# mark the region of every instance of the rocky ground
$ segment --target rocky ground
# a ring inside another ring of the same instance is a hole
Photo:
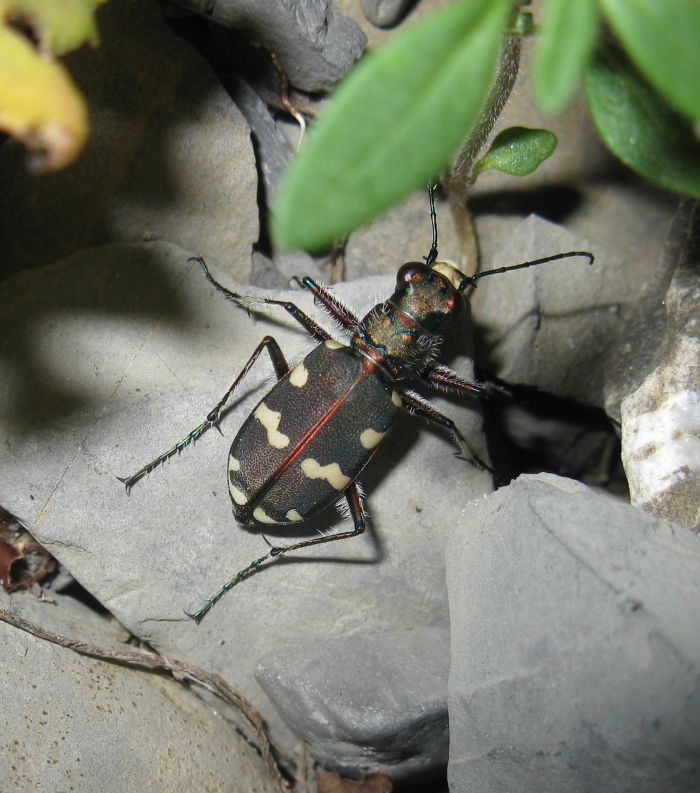
[[[227,595],[198,627],[186,616],[238,569],[267,552],[264,539],[234,523],[225,479],[228,448],[243,420],[273,380],[267,361],[255,369],[215,429],[126,492],[119,481],[184,436],[217,403],[264,335],[274,335],[290,362],[301,359],[312,343],[283,311],[239,311],[212,288],[190,256],[206,257],[215,276],[234,291],[291,300],[316,317],[310,296],[289,284],[294,273],[332,280],[328,257],[278,251],[269,240],[266,212],[292,151],[293,124],[280,111],[277,75],[250,38],[274,50],[289,77],[295,101],[312,111],[362,52],[445,2],[308,1],[302,15],[277,2],[216,2],[213,27],[175,6],[111,0],[99,12],[101,46],[67,59],[90,105],[92,132],[88,149],[74,168],[39,181],[25,172],[22,151],[9,141],[0,147],[0,232],[4,250],[0,344],[0,501],[59,562],[53,581],[0,596],[0,608],[53,634],[116,653],[158,652],[174,677],[80,654],[4,623],[0,680],[5,718],[0,788],[11,790],[280,790],[252,713],[262,713],[284,774],[313,790],[313,763],[350,778],[374,771],[356,790],[532,791],[696,791],[700,724],[700,541],[698,537],[698,206],[652,188],[617,164],[599,143],[579,99],[560,118],[542,119],[534,108],[527,79],[529,48],[525,44],[520,77],[498,126],[547,126],[559,136],[558,150],[534,175],[519,180],[489,171],[469,194],[484,270],[570,249],[593,251],[595,265],[573,260],[483,280],[471,298],[469,317],[446,346],[444,359],[466,378],[489,377],[511,390],[515,400],[488,403],[437,395],[431,401],[452,417],[478,457],[492,461],[497,477],[456,457],[446,436],[404,417],[362,479],[371,523],[365,536],[291,556],[257,573]],[[361,315],[391,292],[399,264],[424,257],[431,241],[426,196],[419,193],[349,237],[336,292]],[[459,238],[445,199],[438,202],[441,257],[459,260]],[[17,545],[17,525],[3,518],[0,560],[4,573]],[[253,711],[223,701],[216,674],[248,700]],[[340,526],[341,516],[327,514],[292,537]],[[36,571],[36,555],[21,561]]]

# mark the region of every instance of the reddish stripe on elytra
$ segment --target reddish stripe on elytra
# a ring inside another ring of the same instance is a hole
[[[303,452],[318,433],[331,419],[338,409],[347,399],[358,383],[365,377],[374,372],[370,371],[377,368],[368,361],[363,361],[363,365],[358,375],[345,393],[334,402],[326,413],[312,426],[286,458],[282,462],[270,478],[262,484],[256,493],[245,506],[244,511],[250,514],[267,494],[275,483]]]

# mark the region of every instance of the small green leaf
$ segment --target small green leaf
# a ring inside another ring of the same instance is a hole
[[[632,59],[645,77],[675,108],[696,122],[700,119],[700,5],[696,0],[598,0],[607,19]]]
[[[299,156],[292,162],[279,191],[272,219],[273,236],[281,246],[317,249],[346,234],[431,179],[448,164],[449,159],[477,117],[493,75],[504,31],[512,7],[510,0],[461,0],[408,29],[386,46],[367,56],[347,77],[312,130]]]
[[[598,17],[595,0],[548,0],[544,8],[539,37],[536,46],[533,67],[533,79],[536,101],[545,112],[554,113],[561,111],[569,100],[580,78],[582,70],[590,57],[597,33]]]
[[[488,169],[496,169],[515,176],[523,176],[534,172],[540,164],[552,154],[557,144],[557,137],[548,130],[519,127],[511,127],[502,131],[495,137],[491,146],[485,156],[475,164],[475,169],[478,173]]]
[[[629,167],[652,182],[670,190],[700,198],[700,145],[694,135],[691,123],[668,106],[649,84],[645,82],[619,49],[607,47],[598,52],[586,71],[584,82],[586,96],[591,114],[599,133],[612,152]]]

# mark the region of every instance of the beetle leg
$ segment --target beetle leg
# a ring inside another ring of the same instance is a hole
[[[238,572],[228,581],[196,611],[192,613],[184,612],[198,624],[214,605],[220,600],[223,595],[244,579],[253,573],[268,560],[272,562],[281,559],[288,553],[305,547],[352,537],[363,533],[366,527],[366,517],[357,483],[352,483],[345,492],[354,524],[354,530],[328,535],[282,547],[272,546],[268,554],[257,559]]]
[[[292,280],[301,287],[306,289],[312,293],[316,302],[325,308],[325,310],[347,330],[354,330],[360,322],[352,311],[329,290],[316,282],[307,275],[301,279],[295,276]]]
[[[128,492],[135,483],[168,459],[178,453],[212,426],[218,427],[221,412],[231,395],[256,362],[263,349],[267,350],[272,362],[278,380],[283,378],[289,371],[289,367],[277,342],[273,337],[265,336],[257,347],[244,367],[220,401],[208,414],[205,420],[196,427],[177,443],[129,477],[116,477],[124,483]]]
[[[321,342],[331,339],[331,335],[300,309],[294,302],[261,297],[242,295],[231,291],[215,280],[210,273],[204,260],[200,257],[194,257],[189,261],[194,261],[200,264],[208,281],[227,298],[246,311],[250,311],[251,307],[258,304],[282,306],[316,341]]]
[[[356,536],[364,532],[366,527],[366,514],[363,507],[357,483],[352,483],[345,492],[346,497],[355,529],[334,534],[325,534],[320,537],[304,541],[288,546],[272,546],[269,556],[278,557],[290,552],[306,547]]]
[[[513,397],[508,390],[489,381],[478,383],[467,381],[447,366],[443,365],[437,365],[422,374],[422,378],[430,385],[438,390],[461,393],[465,393],[484,398],[490,397],[495,394],[506,397]]]
[[[449,391],[455,391],[461,393],[468,393],[477,396],[485,397],[489,395],[487,387],[481,384],[468,381],[464,379],[448,367],[443,365],[438,365],[425,372],[422,376],[425,381],[430,385],[440,390]]]
[[[479,458],[470,447],[464,436],[460,433],[454,421],[437,410],[427,401],[410,392],[401,392],[401,398],[404,408],[412,415],[426,420],[448,431],[454,444],[458,450],[458,456],[470,462],[479,468],[485,469],[493,473],[493,469]]]

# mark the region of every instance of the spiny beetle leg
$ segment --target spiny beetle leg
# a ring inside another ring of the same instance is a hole
[[[453,443],[458,449],[458,455],[478,467],[493,473],[493,469],[476,455],[458,429],[453,420],[439,412],[428,402],[411,393],[402,392],[401,397],[404,408],[412,415],[424,419],[445,429],[449,432]]]
[[[310,317],[301,310],[293,302],[261,297],[242,295],[231,291],[215,280],[209,271],[205,261],[200,257],[194,257],[189,261],[194,261],[200,264],[208,281],[229,300],[249,312],[254,305],[280,305],[315,339],[320,343],[331,338],[330,334],[322,328]]]
[[[204,604],[199,609],[192,613],[185,611],[185,614],[199,624],[204,617],[221,598],[227,592],[237,584],[257,570],[266,560],[275,557],[271,552],[255,560],[245,568],[237,573],[233,578],[226,582],[216,594],[206,600]]]
[[[209,413],[205,420],[201,423],[180,441],[129,477],[116,477],[126,485],[127,494],[134,484],[161,464],[179,452],[212,426],[218,427],[221,411],[236,388],[252,367],[264,348],[268,351],[278,380],[283,378],[289,372],[289,367],[277,342],[273,337],[265,336],[257,347],[244,367],[223,397]]]
[[[250,304],[278,305],[283,307],[306,331],[311,336],[318,342],[323,342],[331,339],[331,335],[306,314],[293,302],[266,298],[251,297],[249,300]]]
[[[487,397],[491,394],[488,385],[475,383],[466,380],[461,377],[455,372],[445,365],[438,365],[423,374],[423,378],[432,386],[440,390],[452,391],[462,393],[466,393],[481,397]]]
[[[447,366],[439,365],[422,374],[422,378],[430,385],[440,390],[461,393],[465,393],[483,398],[490,398],[496,396],[510,400],[514,398],[510,390],[496,383],[486,380],[480,383],[476,383],[465,380]]]
[[[218,423],[221,411],[232,394],[239,384],[252,368],[262,351],[266,349],[270,357],[277,379],[280,380],[289,372],[290,368],[278,344],[274,338],[270,336],[265,336],[260,342],[244,367],[221,400],[209,414],[207,418],[214,424],[218,425]]]
[[[355,528],[351,531],[347,531],[334,534],[325,534],[320,537],[304,541],[288,546],[276,546],[271,548],[270,555],[276,557],[282,556],[290,552],[314,545],[326,543],[359,535],[365,531],[366,525],[366,518],[357,483],[352,483],[345,492],[346,497]]]
[[[308,290],[313,294],[315,301],[324,307],[332,317],[338,321],[343,327],[349,330],[355,329],[359,323],[358,319],[350,309],[345,305],[330,291],[307,276],[301,279],[295,276],[292,280],[301,287]]]
[[[194,613],[184,612],[198,624],[218,601],[231,589],[254,572],[268,560],[273,561],[281,559],[288,553],[309,546],[352,537],[363,533],[366,527],[366,518],[357,484],[353,482],[345,492],[355,527],[353,531],[348,531],[300,542],[286,547],[273,546],[269,553],[255,560],[238,572],[198,609]]]

